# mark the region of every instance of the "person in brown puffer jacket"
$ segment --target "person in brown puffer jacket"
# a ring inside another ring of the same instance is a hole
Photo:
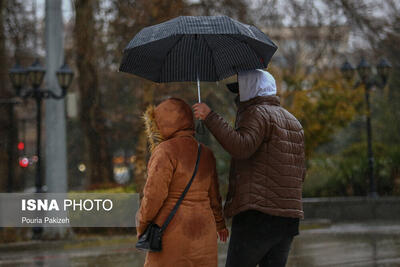
[[[197,157],[198,143],[194,137],[194,120],[192,110],[183,100],[172,98],[164,101],[155,108],[152,106],[148,108],[144,115],[145,122],[152,153],[148,165],[148,174],[138,215],[139,223],[137,229],[138,237],[142,234],[151,221],[160,226],[164,223],[192,176]],[[163,247],[161,252],[147,252],[144,267],[188,267],[217,266],[217,232],[222,242],[227,240],[228,234],[222,212],[222,206],[216,169],[216,161],[211,150],[203,145],[197,173],[189,190],[163,235],[162,243]]]
[[[302,201],[302,185],[305,175],[305,165],[304,134],[302,126],[296,118],[281,106],[279,98],[276,94],[276,86],[274,78],[267,72],[260,69],[238,73],[238,81],[239,101],[235,128],[233,128],[220,116],[203,103],[194,105],[195,116],[203,120],[206,126],[226,151],[230,153],[232,157],[229,181],[229,188],[224,210],[226,218],[233,217],[230,241],[226,265],[228,267],[254,267],[258,264],[262,267],[278,267],[285,266],[293,237],[298,234],[299,219],[303,218]],[[230,85],[230,90],[235,89]]]

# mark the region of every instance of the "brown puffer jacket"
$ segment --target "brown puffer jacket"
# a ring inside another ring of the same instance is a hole
[[[211,112],[205,120],[206,126],[216,138],[226,151],[230,153],[232,157],[228,194],[224,210],[226,217],[231,217],[245,210],[257,210],[275,216],[298,218],[303,218],[302,201],[302,185],[305,175],[304,133],[300,123],[293,115],[280,106],[279,96],[260,96],[239,104],[235,130],[226,121],[215,112]]]
[[[149,108],[145,114],[147,133],[152,146],[152,153],[148,165],[148,175],[139,212],[139,225],[137,229],[138,235],[142,234],[152,220],[161,227],[192,176],[197,156],[198,143],[194,137],[194,124],[192,110],[185,102],[179,99],[168,99],[155,108]],[[219,192],[215,158],[211,150],[203,145],[197,174],[189,190],[163,235],[163,247],[161,252],[148,252],[146,258],[145,267],[176,267],[199,266],[217,266],[217,231],[226,228],[222,212],[222,202]]]

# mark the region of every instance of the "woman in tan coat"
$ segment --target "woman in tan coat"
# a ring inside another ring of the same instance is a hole
[[[153,107],[148,108],[144,116],[152,154],[148,164],[148,175],[139,212],[139,225],[137,229],[138,237],[142,234],[150,222],[154,221],[160,227],[164,222],[188,183],[193,173],[197,156],[198,143],[194,137],[194,121],[191,108],[183,100],[172,98],[163,102],[155,108]],[[173,219],[166,229],[163,235],[163,247],[161,252],[148,252],[145,263],[145,267],[189,267],[193,266],[217,267],[217,231],[222,241],[226,241],[228,234],[223,216],[217,176],[215,159],[212,151],[203,145],[197,174],[190,188]]]

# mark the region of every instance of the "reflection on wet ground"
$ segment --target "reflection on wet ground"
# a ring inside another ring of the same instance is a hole
[[[296,237],[289,257],[288,266],[310,267],[315,266],[358,266],[362,267],[389,266],[400,266],[400,224],[378,223],[370,223],[366,224],[338,224],[322,228],[302,231],[300,236]],[[10,246],[0,245],[0,266],[19,266],[97,266],[101,267],[110,266],[128,266],[132,267],[143,266],[144,254],[135,250],[134,246],[135,238],[131,237],[113,237],[106,240],[88,240],[80,242],[59,242],[42,244],[36,243]],[[226,254],[227,245],[219,244],[219,266],[224,266]]]
[[[296,239],[293,245],[288,264],[288,266],[356,266],[364,267],[387,266],[400,266],[400,225],[389,225],[381,223],[376,223],[372,224],[343,224],[335,225],[325,229],[319,229],[303,231],[301,236]]]

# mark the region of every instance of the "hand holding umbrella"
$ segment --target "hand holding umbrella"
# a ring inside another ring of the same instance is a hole
[[[205,120],[208,115],[211,111],[207,104],[203,103],[197,103],[195,104],[194,104],[192,108],[193,108],[195,117],[200,120]]]

